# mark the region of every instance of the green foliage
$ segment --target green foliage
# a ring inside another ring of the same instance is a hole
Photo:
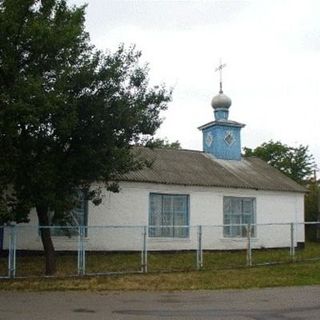
[[[167,138],[163,139],[159,138],[155,138],[148,141],[147,142],[145,145],[146,147],[153,148],[158,148],[177,149],[181,149],[181,146],[179,141],[169,142],[169,140]]]
[[[305,203],[306,221],[317,221],[319,217],[317,216],[320,214],[319,210],[320,192],[320,185],[319,181],[310,181],[309,185],[308,186],[308,191],[309,191],[305,198]]]
[[[320,221],[320,181],[315,178],[310,180],[307,186],[308,188],[308,192],[305,197],[305,220],[313,222]],[[316,225],[306,225],[306,235],[309,240],[316,241],[320,241],[320,225]]]
[[[300,183],[307,181],[310,176],[313,172],[315,165],[313,156],[309,153],[308,146],[291,147],[278,141],[274,143],[272,140],[262,144],[254,149],[244,147],[244,156],[255,156],[260,158],[279,170],[283,173],[297,182]]]
[[[67,213],[77,188],[87,189],[91,187],[88,197],[98,204],[101,189],[92,189],[92,183],[98,180],[103,181],[107,188],[111,180],[117,175],[140,167],[141,163],[135,159],[130,150],[131,145],[145,135],[152,136],[161,123],[159,116],[160,110],[165,110],[172,94],[163,86],[149,87],[148,82],[148,68],[139,64],[141,53],[132,47],[126,49],[122,44],[115,53],[103,53],[97,50],[90,44],[88,34],[84,31],[85,7],[68,7],[65,0],[2,0],[0,4],[0,186],[1,199],[0,204],[2,220],[26,221],[30,207],[42,207]],[[6,189],[9,185],[14,200],[9,203],[5,200]],[[116,191],[116,186],[110,183],[110,190]]]
[[[254,149],[244,148],[245,156],[257,156],[276,168],[297,182],[303,184],[307,187],[308,191],[305,197],[305,221],[318,221],[319,216],[319,184],[313,179],[311,177],[315,169],[315,164],[313,156],[310,154],[307,146],[291,147],[281,143],[282,142],[277,142],[269,141]],[[317,236],[316,227],[314,226],[306,226],[306,235],[309,240],[316,240]]]

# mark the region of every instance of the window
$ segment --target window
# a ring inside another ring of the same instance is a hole
[[[185,227],[189,225],[189,195],[178,195],[162,194],[150,193],[150,203],[149,226],[149,237],[160,237],[183,238],[187,238],[189,235],[189,227]]]
[[[252,198],[225,197],[224,196],[223,205],[223,211],[224,217],[223,221],[224,225],[224,237],[247,237],[247,225],[251,223],[251,236],[254,237],[256,236],[256,229],[255,222],[256,224],[255,204],[255,200],[256,199]]]
[[[62,228],[55,228],[51,229],[52,236],[66,236],[70,237],[78,234],[78,226],[87,226],[88,218],[88,201],[85,197],[85,193],[82,191],[78,191],[77,196],[75,200],[75,206],[66,217],[64,214],[61,219],[53,212],[50,218],[52,226],[62,226]],[[87,236],[87,227],[85,231],[85,236]]]

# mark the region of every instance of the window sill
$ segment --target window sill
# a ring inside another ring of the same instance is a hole
[[[178,242],[189,242],[191,241],[189,237],[187,238],[177,238],[171,237],[173,238],[165,237],[167,238],[157,237],[148,237],[148,241],[153,242],[173,242],[171,241]]]
[[[234,241],[243,242],[247,242],[248,240],[248,238],[244,237],[245,238],[239,237],[232,237],[228,238],[220,238],[220,241],[227,242]],[[254,241],[258,241],[258,238],[251,238],[251,241],[256,242]]]
[[[51,238],[53,241],[57,241],[62,240],[65,242],[78,242],[78,236],[74,236],[70,237],[66,236],[51,236]],[[90,240],[90,238],[88,237],[83,238],[84,242],[86,242]],[[37,241],[41,241],[41,237],[37,237]]]

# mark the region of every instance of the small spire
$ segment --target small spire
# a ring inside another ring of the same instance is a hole
[[[220,62],[219,66],[215,69],[216,73],[218,70],[220,74],[220,88],[219,93],[221,94],[223,93],[222,86],[222,70],[225,66],[226,68],[226,64],[222,64],[222,61],[220,57]]]

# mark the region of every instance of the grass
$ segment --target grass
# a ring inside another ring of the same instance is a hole
[[[284,286],[305,285],[311,285],[320,284],[320,261],[315,262],[301,263],[237,269],[204,271],[196,272],[159,273],[105,276],[97,277],[67,278],[46,278],[7,280],[0,281],[0,290],[48,291],[59,290],[82,290],[93,291],[116,290],[144,290],[149,291],[162,290],[166,291],[177,290],[203,290],[241,288],[254,288]]]
[[[320,284],[320,260],[307,260],[320,257],[320,243],[307,243],[305,249],[297,250],[293,264],[288,249],[275,249],[253,250],[252,255],[254,267],[246,268],[246,251],[216,252],[203,252],[204,269],[196,272],[196,257],[195,252],[148,253],[148,274],[125,274],[121,275],[73,277],[77,271],[77,255],[60,255],[57,260],[58,272],[55,278],[39,278],[43,274],[44,258],[40,256],[17,256],[17,276],[36,276],[32,278],[9,280],[3,278],[0,282],[0,290],[90,290],[94,291],[105,290],[184,290],[246,288],[303,285],[309,285]],[[92,254],[88,252],[86,258],[86,273],[118,272],[138,272],[140,268],[140,253],[122,253]],[[7,259],[3,256],[0,260],[0,275],[7,275]],[[269,266],[260,266],[267,263],[271,264]],[[279,262],[283,264],[272,264]]]

